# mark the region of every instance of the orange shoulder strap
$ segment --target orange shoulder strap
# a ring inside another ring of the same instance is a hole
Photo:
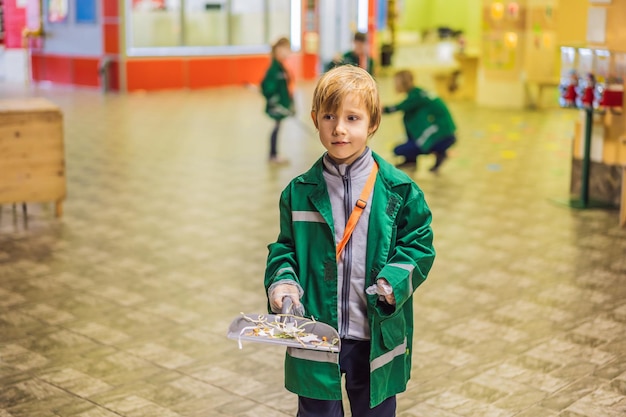
[[[336,248],[336,258],[338,262],[341,254],[341,253],[349,240],[360,217],[367,204],[370,195],[373,189],[378,171],[378,165],[375,161],[372,169],[360,195],[346,225],[343,236]]]

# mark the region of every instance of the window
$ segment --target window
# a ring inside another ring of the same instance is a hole
[[[293,30],[299,39],[300,23],[299,15],[295,20],[291,15],[301,9],[291,5],[301,0],[126,0],[128,21],[127,34],[128,55],[136,56],[183,55],[237,54],[268,52],[268,46],[281,36],[290,36]]]
[[[268,37],[272,42],[282,36],[287,36],[291,33],[290,28],[291,19],[290,12],[293,11],[290,8],[290,0],[276,0],[269,2],[269,12],[267,16],[268,33]],[[292,37],[291,40],[295,48],[295,39]],[[298,10],[293,10],[295,13]]]
[[[184,39],[183,44],[189,46],[225,46],[229,44],[228,23],[229,16],[228,9],[228,0],[213,0],[211,3],[204,0],[185,0],[184,29]]]

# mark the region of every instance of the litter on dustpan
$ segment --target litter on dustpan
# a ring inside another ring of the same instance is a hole
[[[233,320],[229,327],[227,337],[238,341],[239,349],[243,348],[242,341],[274,344],[291,347],[336,352],[340,351],[340,340],[337,331],[332,327],[324,323],[298,316],[289,313],[292,303],[291,298],[285,297],[281,314],[242,314]]]

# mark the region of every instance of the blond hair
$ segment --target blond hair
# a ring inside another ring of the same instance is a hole
[[[314,91],[312,105],[312,112],[317,114],[319,112],[329,112],[333,113],[338,111],[347,95],[352,94],[356,96],[361,104],[363,104],[370,116],[369,127],[371,129],[370,136],[377,130],[381,119],[381,114],[380,99],[376,82],[368,72],[362,68],[350,65],[343,65],[330,70],[321,77],[316,86]]]
[[[410,91],[414,86],[414,82],[413,73],[408,70],[400,70],[394,74],[394,78],[399,86],[401,87],[404,92]]]

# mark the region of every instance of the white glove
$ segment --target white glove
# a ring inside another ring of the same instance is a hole
[[[396,303],[395,297],[393,293],[393,289],[387,280],[383,278],[379,278],[375,284],[371,286],[366,289],[366,293],[370,295],[378,294],[380,300],[384,300],[390,305],[395,305]]]
[[[281,312],[283,305],[283,299],[285,296],[289,296],[293,302],[292,310],[294,315],[303,315],[303,307],[300,301],[301,293],[300,287],[295,283],[278,283],[280,284],[271,286],[269,290],[268,297],[272,312],[277,313]]]

